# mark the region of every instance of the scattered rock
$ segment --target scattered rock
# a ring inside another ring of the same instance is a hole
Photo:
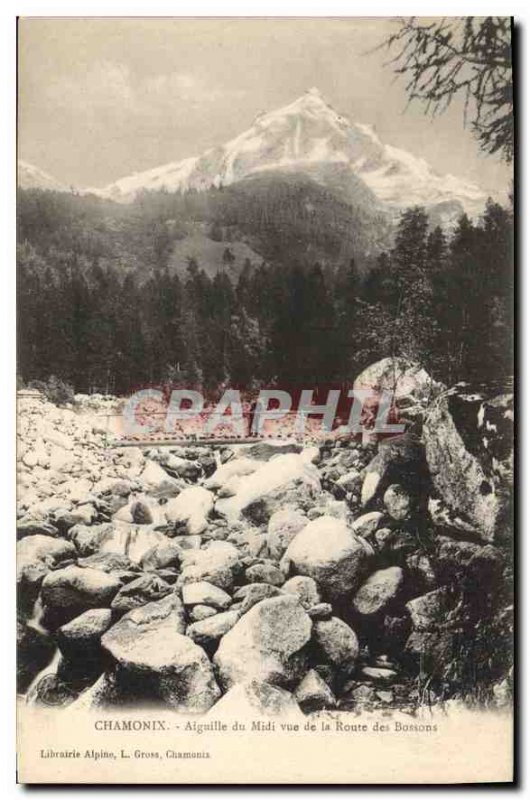
[[[189,619],[193,622],[197,622],[205,619],[212,616],[216,615],[219,610],[210,606],[200,604],[196,605],[189,609],[188,613]]]

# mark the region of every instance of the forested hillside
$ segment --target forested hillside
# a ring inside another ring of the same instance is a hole
[[[512,211],[490,202],[481,220],[475,225],[464,215],[451,236],[431,227],[426,212],[417,206],[403,213],[392,246],[384,221],[334,198],[310,179],[251,180],[205,193],[146,193],[127,206],[88,196],[33,190],[19,192],[18,337],[19,372],[23,381],[44,380],[53,374],[82,391],[96,390],[123,393],[142,384],[179,380],[212,386],[228,379],[233,385],[272,382],[347,382],[365,366],[383,356],[398,354],[418,359],[438,378],[445,381],[498,378],[511,371],[511,333],[513,296]],[[182,266],[187,240],[197,242],[197,233],[216,247],[196,250]]]

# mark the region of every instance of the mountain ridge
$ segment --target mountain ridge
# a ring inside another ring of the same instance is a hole
[[[442,205],[458,206],[472,217],[482,212],[487,196],[480,188],[451,174],[440,175],[423,159],[381,141],[372,126],[349,120],[334,110],[314,87],[287,106],[257,115],[249,128],[223,145],[208,149],[201,155],[166,164],[122,178],[101,189],[90,190],[100,196],[128,203],[139,191],[164,189],[171,191],[201,190],[232,184],[249,176],[271,171],[312,170],[319,165],[341,165],[364,184],[381,208],[395,214],[412,205],[421,205],[431,208]]]

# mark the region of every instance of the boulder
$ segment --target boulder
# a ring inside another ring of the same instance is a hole
[[[513,445],[513,413],[505,396],[488,401],[483,394],[467,391],[464,386],[459,385],[441,395],[430,407],[425,420],[423,432],[426,456],[434,486],[442,499],[450,508],[471,523],[484,541],[491,543],[502,534],[506,535],[511,528]]]
[[[403,581],[403,570],[399,567],[395,566],[384,569],[378,570],[369,577],[358,590],[354,597],[353,604],[356,611],[363,615],[373,615],[385,610],[388,606],[397,596],[401,588]]]
[[[141,500],[137,500],[132,503],[130,510],[132,521],[136,524],[143,524],[148,525],[154,522],[151,510],[147,504]]]
[[[229,594],[218,587],[206,581],[198,581],[200,582],[185,584],[182,588],[182,599],[185,606],[202,605],[206,605],[221,610],[227,609],[231,603],[231,598]]]
[[[226,689],[241,681],[256,679],[277,685],[289,687],[296,684],[305,668],[306,658],[304,647],[309,642],[311,634],[311,621],[299,602],[294,596],[280,596],[263,600],[252,607],[222,639],[214,659],[222,686]]]
[[[197,622],[212,616],[216,615],[219,610],[210,606],[200,604],[192,607],[188,611],[188,616],[191,622]]]
[[[333,610],[331,604],[327,603],[320,602],[307,608],[307,612],[312,620],[327,620],[331,618]]]
[[[388,357],[370,365],[355,379],[353,389],[371,390],[377,399],[382,390],[390,393],[398,406],[405,405],[425,404],[443,388],[441,384],[435,382],[421,366],[405,358]]]
[[[25,517],[17,521],[16,532],[17,539],[21,539],[28,536],[40,535],[52,537],[56,537],[60,534],[58,528],[53,524],[43,519],[33,519]]]
[[[192,640],[206,649],[209,650],[217,645],[220,639],[231,630],[238,620],[240,616],[237,611],[226,611],[193,623],[187,628],[186,633]]]
[[[111,607],[114,612],[121,613],[125,613],[133,609],[151,602],[156,601],[161,599],[173,591],[172,586],[155,574],[145,574],[128,583],[119,590],[112,602]]]
[[[43,581],[41,589],[41,596],[45,611],[47,621],[55,627],[64,624],[90,608],[102,608],[109,607],[114,597],[121,587],[121,581],[113,575],[97,569],[80,567],[72,565],[65,568],[56,570],[47,574]]]
[[[93,662],[98,660],[101,651],[100,644],[101,637],[110,627],[112,623],[112,612],[108,609],[91,609],[78,616],[60,628],[56,633],[57,643],[62,654],[67,660],[74,661]]]
[[[189,638],[183,635],[183,611],[178,598],[173,594],[161,600],[130,612],[104,634],[101,644],[116,665],[116,684],[123,696],[138,699],[157,700],[178,711],[188,713],[202,713],[208,710],[220,695],[211,664],[204,651]]]
[[[415,598],[409,601],[406,606],[410,614],[413,627],[415,631],[424,631],[434,629],[438,627],[447,620],[447,615],[451,608],[450,598],[447,589],[442,587],[423,595]]]
[[[344,669],[353,667],[359,655],[359,643],[355,632],[343,621],[335,616],[328,620],[321,620],[314,623],[313,636],[315,642],[322,652],[325,659],[334,666]]]
[[[302,506],[304,502],[308,504],[321,487],[317,469],[304,453],[296,454],[281,455],[262,465],[252,474],[245,477],[242,481],[235,496],[216,502],[216,510],[229,520],[236,521],[242,514],[258,525],[267,523],[274,512],[287,504]]]
[[[352,532],[361,537],[366,539],[372,536],[378,528],[383,516],[382,512],[375,511],[363,514],[352,523],[350,527]]]
[[[252,583],[240,588],[234,595],[234,600],[242,600],[240,611],[241,614],[245,614],[248,611],[255,605],[262,600],[280,595],[280,589],[269,584],[263,583]]]
[[[317,583],[322,592],[331,598],[341,598],[356,590],[364,578],[369,567],[373,549],[364,539],[354,534],[345,521],[325,516],[311,522],[296,536],[287,549],[282,562],[291,566],[295,573],[312,577]]]
[[[114,528],[112,524],[108,523],[89,526],[79,523],[69,528],[66,534],[68,538],[75,546],[81,556],[88,556],[94,553],[99,549],[101,542],[112,536]]]
[[[140,567],[123,554],[108,552],[99,552],[88,556],[77,559],[77,565],[81,567],[98,569],[108,573],[118,573],[120,577],[124,574],[137,573],[140,571]]]
[[[147,571],[155,571],[171,567],[176,567],[180,564],[182,549],[174,540],[161,541],[151,549],[146,551],[141,558],[140,563],[141,568]]]
[[[271,558],[278,560],[283,556],[290,543],[294,538],[307,524],[308,520],[301,512],[294,509],[280,509],[271,515],[269,520],[266,541]]]
[[[198,535],[204,532],[208,525],[208,518],[213,508],[213,494],[203,487],[193,486],[183,490],[179,496],[169,501],[165,508],[166,517],[168,521],[178,532],[193,535]]]
[[[282,571],[277,567],[269,563],[261,563],[248,567],[245,573],[245,579],[250,583],[266,583],[275,586],[280,586],[285,582],[285,577]]]
[[[307,713],[329,709],[334,709],[337,704],[335,696],[329,687],[315,670],[310,670],[305,676],[294,692],[294,697],[303,711]]]
[[[260,465],[256,460],[244,457],[232,459],[218,467],[214,473],[209,478],[205,480],[203,485],[207,489],[215,491],[220,491],[229,482],[234,478],[238,478],[249,475],[256,471]]]

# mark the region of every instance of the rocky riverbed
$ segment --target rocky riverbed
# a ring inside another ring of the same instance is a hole
[[[512,676],[512,516],[511,512],[513,399],[510,393],[493,394],[465,387],[418,389],[418,373],[403,367],[397,394],[408,427],[405,435],[381,441],[329,440],[314,444],[258,442],[240,446],[109,447],[100,414],[117,406],[113,398],[80,398],[68,409],[34,397],[19,403],[17,552],[18,610],[18,689],[29,704],[92,708],[157,704],[186,713],[217,711],[243,703],[257,712],[386,709],[408,710],[457,698],[487,706],[510,703]],[[387,359],[364,377],[380,388],[388,377]]]

